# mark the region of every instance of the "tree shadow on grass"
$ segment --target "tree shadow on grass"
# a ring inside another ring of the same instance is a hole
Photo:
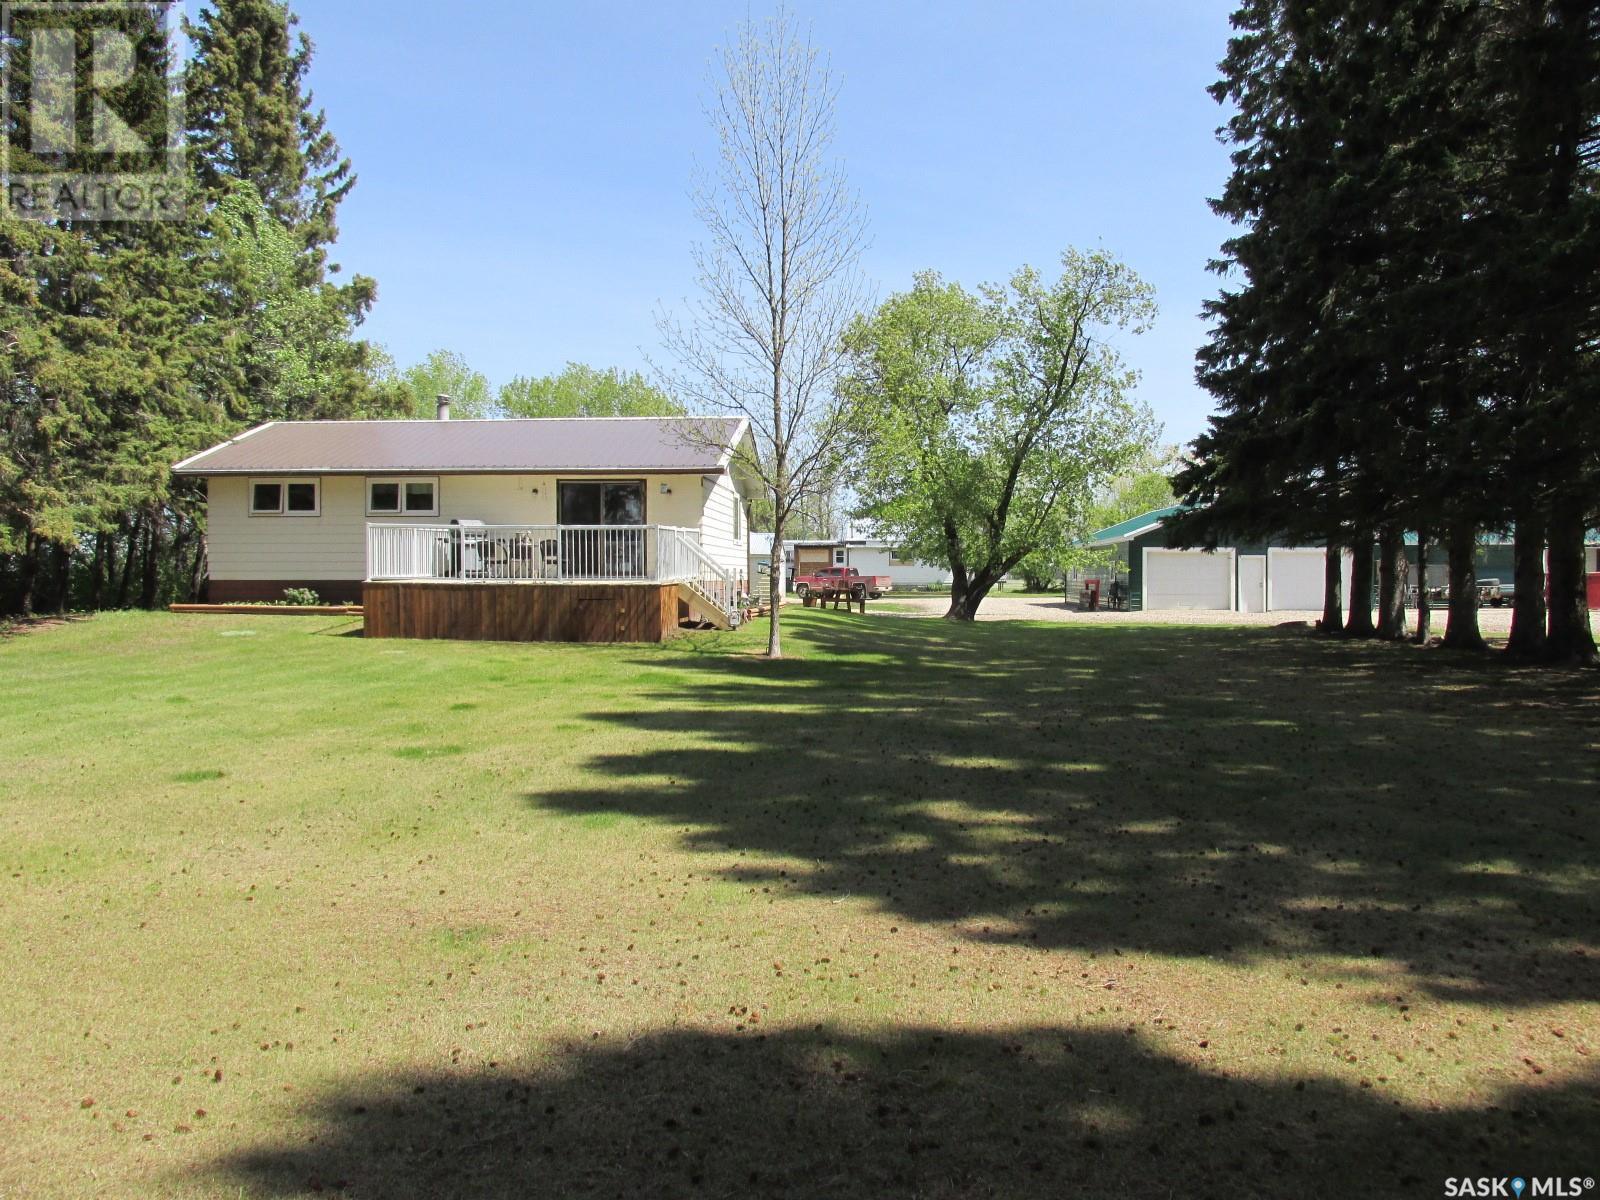
[[[46,632],[69,625],[93,620],[93,614],[83,613],[63,613],[31,616],[0,615],[0,639],[19,638],[26,635]]]
[[[592,788],[530,792],[530,804],[573,813],[624,812],[683,827],[690,848],[748,856],[722,876],[751,885],[820,896],[861,895],[905,919],[955,924],[976,938],[1025,939],[1044,947],[1129,948],[1177,956],[1369,959],[1437,994],[1475,1003],[1525,1003],[1600,997],[1594,857],[1600,781],[1592,718],[1600,693],[1592,676],[1509,669],[1396,647],[1336,643],[1282,630],[1053,627],[844,620],[827,613],[797,622],[805,656],[776,664],[738,654],[685,654],[675,660],[683,683],[649,689],[639,710],[589,717],[655,735],[644,750],[596,753],[584,766],[603,781]]]
[[[254,1146],[203,1169],[219,1194],[299,1195],[327,1191],[392,1200],[563,1196],[964,1197],[1273,1197],[1441,1195],[1448,1176],[1594,1175],[1593,1131],[1600,1109],[1592,1082],[1506,1093],[1499,1105],[1471,1111],[1402,1109],[1375,1087],[1345,1086],[1321,1079],[1257,1081],[1222,1076],[1163,1054],[1144,1039],[1102,1032],[1030,1028],[995,1037],[912,1028],[885,1038],[819,1028],[775,1033],[666,1031],[626,1043],[587,1042],[559,1048],[535,1071],[493,1067],[350,1082],[314,1104],[310,1140]]]

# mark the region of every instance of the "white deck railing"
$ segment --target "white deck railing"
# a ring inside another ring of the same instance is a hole
[[[446,581],[491,582],[532,581],[605,583],[636,582],[679,583],[689,584],[730,616],[736,612],[741,576],[707,556],[694,529],[666,526],[480,525],[367,524],[367,579],[374,581]]]

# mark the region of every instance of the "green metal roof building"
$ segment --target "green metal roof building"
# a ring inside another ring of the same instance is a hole
[[[1281,540],[1234,543],[1209,551],[1178,549],[1169,545],[1166,524],[1182,507],[1169,506],[1144,513],[1092,534],[1088,546],[1115,552],[1114,571],[1127,580],[1129,609],[1198,609],[1250,612],[1287,611],[1320,612],[1323,604],[1326,553],[1323,547],[1298,545]],[[1475,562],[1480,579],[1498,578],[1510,587],[1514,576],[1513,547],[1504,535],[1489,534],[1480,538]],[[1429,581],[1443,582],[1448,568],[1445,547],[1430,542],[1428,557]],[[1600,571],[1600,538],[1591,537],[1589,568]],[[1417,556],[1417,536],[1409,533],[1406,542],[1414,579]],[[1343,570],[1348,595],[1349,555]]]

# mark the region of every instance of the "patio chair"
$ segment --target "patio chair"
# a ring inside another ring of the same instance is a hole
[[[479,576],[487,581],[508,578],[511,560],[510,547],[504,539],[490,536],[482,539],[478,545]]]
[[[527,530],[511,535],[507,542],[508,560],[508,577],[515,579],[529,579],[537,577],[538,565],[536,539]]]

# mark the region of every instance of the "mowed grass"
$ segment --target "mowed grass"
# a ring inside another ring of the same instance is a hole
[[[1201,1196],[1440,1195],[1448,1176],[1597,1174],[1599,688],[1593,675],[1537,672],[1405,647],[1352,646],[1279,630],[942,623],[791,611],[789,662],[761,661],[759,628],[650,648],[363,641],[345,619],[115,615],[0,639],[0,1196]]]

